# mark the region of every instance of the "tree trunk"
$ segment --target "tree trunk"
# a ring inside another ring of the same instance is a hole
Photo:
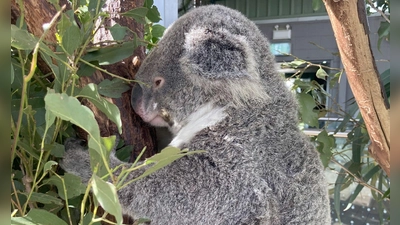
[[[156,153],[157,147],[155,136],[155,130],[144,123],[139,116],[135,114],[131,107],[130,100],[130,91],[126,91],[120,99],[110,99],[120,110],[123,129],[122,137],[126,144],[133,145],[134,149],[130,160],[135,159],[146,145],[147,149],[143,157],[146,158]],[[41,36],[43,32],[42,25],[49,22],[56,13],[56,9],[46,0],[23,0],[25,16],[25,20],[28,30],[37,37]],[[136,32],[139,38],[143,37],[143,25],[137,23],[132,19],[119,16],[118,12],[123,12],[143,5],[143,0],[131,0],[127,1],[115,0],[107,0],[102,9],[110,12],[110,17],[105,22],[107,26],[111,26],[117,22],[122,26],[126,26],[131,30]],[[110,72],[132,80],[141,62],[145,56],[145,49],[141,47],[132,52],[132,56],[118,63],[102,67]],[[92,110],[99,125],[101,136],[108,136],[116,134],[118,131],[115,124],[109,120],[106,116],[95,107],[86,101],[82,102]],[[98,83],[105,79],[110,78],[110,76],[97,70],[91,77],[82,77],[80,80],[81,86],[91,83]],[[20,7],[15,0],[11,0],[11,23],[15,24],[20,14]],[[96,41],[113,40],[109,32],[102,28],[95,37]],[[54,25],[45,39],[48,43],[56,43],[55,32],[56,32]],[[38,61],[38,68],[45,74],[51,71],[45,62],[39,58]],[[60,5],[67,4],[67,10],[70,4],[67,0],[60,0]],[[81,133],[80,131],[81,136],[86,136]]]
[[[327,0],[323,0],[331,22],[340,54],[348,79],[351,88],[358,105],[363,118],[371,140],[369,151],[372,156],[379,164],[389,177],[390,175],[390,124],[389,107],[384,89],[378,73],[373,55],[371,50],[369,36],[369,31],[365,9],[365,0],[352,1],[336,0],[337,1]]]

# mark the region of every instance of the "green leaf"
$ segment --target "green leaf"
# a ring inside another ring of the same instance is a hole
[[[50,170],[51,170],[53,165],[58,165],[58,163],[54,161],[48,161],[44,166],[44,172],[46,172]]]
[[[84,63],[80,63],[79,68],[77,72],[77,75],[80,77],[88,77],[93,75],[93,74],[96,70],[97,69],[92,66],[90,66]],[[93,65],[99,67],[98,61],[93,61],[89,63]]]
[[[86,213],[83,219],[83,223],[82,223],[83,225],[90,224],[90,223],[92,220],[92,218],[98,218],[97,216],[93,217],[93,213],[91,212],[87,212],[89,213]],[[101,225],[101,223],[102,222],[99,221],[91,223],[93,225]]]
[[[304,93],[300,93],[297,95],[300,106],[300,112],[302,121],[308,125],[317,127],[318,125],[318,113],[313,110],[316,106],[316,104],[312,96],[308,94]]]
[[[93,193],[97,200],[105,211],[115,216],[117,223],[118,224],[122,224],[123,220],[122,215],[122,211],[121,206],[118,199],[117,191],[115,187],[115,186],[108,182],[103,181],[103,180],[96,176],[93,176],[92,183],[92,187]]]
[[[81,45],[81,33],[79,28],[75,26],[71,26],[67,28],[63,34],[62,39],[62,45],[67,53],[69,55],[73,55],[75,50]]]
[[[361,191],[364,187],[364,185],[360,184],[357,185],[357,186],[350,197],[349,197],[347,206],[344,210],[344,211],[348,210],[351,206],[353,202],[357,197]],[[370,170],[364,175],[363,180],[364,182],[368,183],[368,182],[371,178],[374,175],[380,171],[381,171],[381,169],[379,165],[377,165]]]
[[[313,0],[312,3],[312,7],[314,11],[318,11],[321,7],[321,0]]]
[[[11,85],[14,81],[14,68],[12,62],[11,65],[11,83],[10,83]]]
[[[146,23],[145,18],[147,14],[148,10],[148,8],[142,7],[138,7],[126,12],[120,14],[127,17],[130,17],[134,19],[139,23],[145,24]]]
[[[146,158],[145,164],[150,164],[154,163],[154,165],[148,169],[140,176],[134,179],[136,180],[140,179],[151,174],[168,165],[178,159],[188,155],[206,152],[207,151],[202,150],[194,151],[181,150],[178,148],[170,146],[164,148],[161,152],[147,159]]]
[[[316,75],[317,78],[326,80],[326,77],[330,76],[326,73],[326,71],[321,67],[317,70]]]
[[[122,94],[123,93],[129,90],[130,88],[125,82],[120,79],[114,78],[116,79],[111,80],[111,81],[107,79],[104,80],[98,85],[99,93],[107,97],[114,98],[120,98]]]
[[[29,200],[31,202],[37,202],[45,204],[50,204],[63,205],[63,203],[60,199],[50,195],[42,193],[33,192]]]
[[[90,1],[89,2],[88,7],[88,11],[92,13],[92,15],[94,15],[98,14],[102,6],[104,5],[105,1],[106,0],[100,0],[94,1],[96,0],[92,0]]]
[[[378,40],[378,44],[377,45],[379,51],[382,41],[386,38],[390,39],[390,23],[386,21],[382,21],[379,28],[377,32],[378,32],[378,36],[379,36]]]
[[[328,135],[327,131],[326,130],[322,130],[318,135],[316,140],[319,142],[317,149],[320,154],[320,157],[324,167],[328,167],[330,160],[332,156],[332,150],[334,146],[335,142],[335,137],[334,139],[333,135]]]
[[[127,27],[119,25],[120,24],[116,24],[110,28],[109,29],[114,40],[123,40],[125,36],[127,31]]]
[[[25,30],[23,30],[12,24],[11,25],[11,46],[21,50],[33,50],[39,39],[34,36],[27,31]]]
[[[55,224],[60,225],[67,225],[67,223],[55,215],[45,210],[39,209],[31,209],[27,215],[23,217],[11,217],[11,224],[14,225],[51,225]]]
[[[130,159],[133,149],[133,145],[128,145],[123,147],[117,150],[115,154],[117,158],[124,162],[128,162]]]
[[[164,26],[157,24],[155,25],[153,25],[152,28],[152,36],[158,38],[162,37],[164,32],[166,28]]]
[[[48,92],[44,99],[45,103],[45,108],[50,111],[56,116],[66,121],[69,121],[76,125],[80,127],[93,136],[100,137],[99,127],[96,121],[92,112],[88,107],[82,105],[77,98],[69,96],[64,93],[59,94],[54,92],[54,90],[48,89]]]
[[[156,23],[160,21],[161,19],[161,18],[158,8],[154,5],[152,5],[151,8],[147,8],[149,9],[146,15],[146,16],[151,22]]]
[[[390,98],[390,68],[386,70],[380,75],[382,82],[382,83],[384,86],[384,87],[386,94],[387,97]]]
[[[83,184],[82,183],[81,178],[77,176],[72,174],[67,173],[63,176],[53,176],[43,182],[46,184],[51,184],[56,186],[59,196],[63,199],[70,199],[80,195],[84,193],[86,189],[85,185]],[[64,190],[64,186],[65,184],[65,188]]]
[[[281,66],[283,68],[296,68],[306,63],[306,61],[304,60],[298,59],[296,59],[288,63],[282,63]]]
[[[97,64],[102,65],[109,65],[120,61],[132,55],[134,50],[135,50],[139,43],[136,39],[135,40],[127,42],[122,43],[124,44],[117,44],[105,47],[106,48],[100,48],[99,50],[87,53],[82,59],[89,62],[96,61],[100,62]]]
[[[122,125],[119,108],[101,96],[100,95],[96,84],[90,83],[84,87],[78,95],[77,97],[82,97],[87,99],[92,103],[101,111],[111,120],[117,125],[119,133],[122,133]]]
[[[55,120],[56,117],[51,111],[47,111],[46,109],[45,118],[46,123],[44,134],[43,136],[45,137],[50,127],[51,127]]]
[[[107,137],[102,137],[101,139],[103,144],[109,153],[110,152],[114,149],[114,146],[116,146],[116,136],[114,135]]]
[[[52,144],[51,152],[50,153],[52,156],[60,158],[63,157],[64,153],[65,153],[65,149],[64,145],[62,145],[58,143],[53,143],[55,144]]]
[[[68,27],[69,28],[72,24],[69,17],[68,18],[67,14],[63,13],[62,12],[61,17],[58,23],[57,24],[57,29],[59,34],[64,34]]]

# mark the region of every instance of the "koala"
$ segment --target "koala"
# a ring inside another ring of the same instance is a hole
[[[186,156],[119,191],[118,195],[124,212],[135,219],[148,217],[154,225],[206,225],[210,224],[227,225],[241,224],[256,225],[320,225],[331,224],[327,183],[324,177],[324,170],[314,146],[298,127],[298,106],[292,93],[285,86],[283,78],[276,72],[274,56],[270,52],[269,43],[253,22],[235,10],[217,5],[198,7],[181,17],[166,31],[156,48],[152,50],[143,62],[136,76],[141,82],[134,86],[132,92],[132,107],[145,122],[158,127],[167,127],[173,136],[170,146],[192,150],[205,150],[206,152]],[[62,165],[66,171],[81,176],[85,182],[90,178],[89,155],[74,141],[69,141]],[[110,158],[111,167],[122,164],[113,154]],[[131,172],[129,179],[137,178],[144,170]]]

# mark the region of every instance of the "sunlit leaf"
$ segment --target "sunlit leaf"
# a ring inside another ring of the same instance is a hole
[[[52,166],[57,165],[58,165],[58,163],[54,161],[47,161],[44,166],[44,172],[48,172],[46,171],[51,170]]]
[[[316,74],[316,76],[317,78],[326,80],[327,79],[325,78],[329,76],[324,69],[320,67],[317,71]]]
[[[39,209],[31,209],[27,215],[23,217],[11,217],[11,224],[14,225],[36,225],[40,224],[45,225],[51,225],[55,224],[60,225],[67,225],[67,223],[54,214],[51,213],[45,210]]]
[[[154,164],[154,165],[145,171],[142,175],[135,179],[140,179],[153,173],[166,166],[170,164],[176,160],[183,157],[183,156],[200,153],[207,152],[202,150],[192,151],[181,150],[178,148],[170,146],[164,148],[161,152],[147,159],[146,158],[145,164]]]
[[[97,200],[105,211],[115,216],[117,223],[118,224],[122,224],[122,209],[120,204],[115,186],[108,182],[103,181],[103,180],[96,176],[94,176],[92,180],[92,187],[93,193]]]

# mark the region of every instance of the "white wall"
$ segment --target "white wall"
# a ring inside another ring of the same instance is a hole
[[[162,20],[158,23],[160,24],[166,27],[167,27],[173,23],[174,21],[178,19],[178,0],[154,0],[154,5],[156,5],[160,13]]]

